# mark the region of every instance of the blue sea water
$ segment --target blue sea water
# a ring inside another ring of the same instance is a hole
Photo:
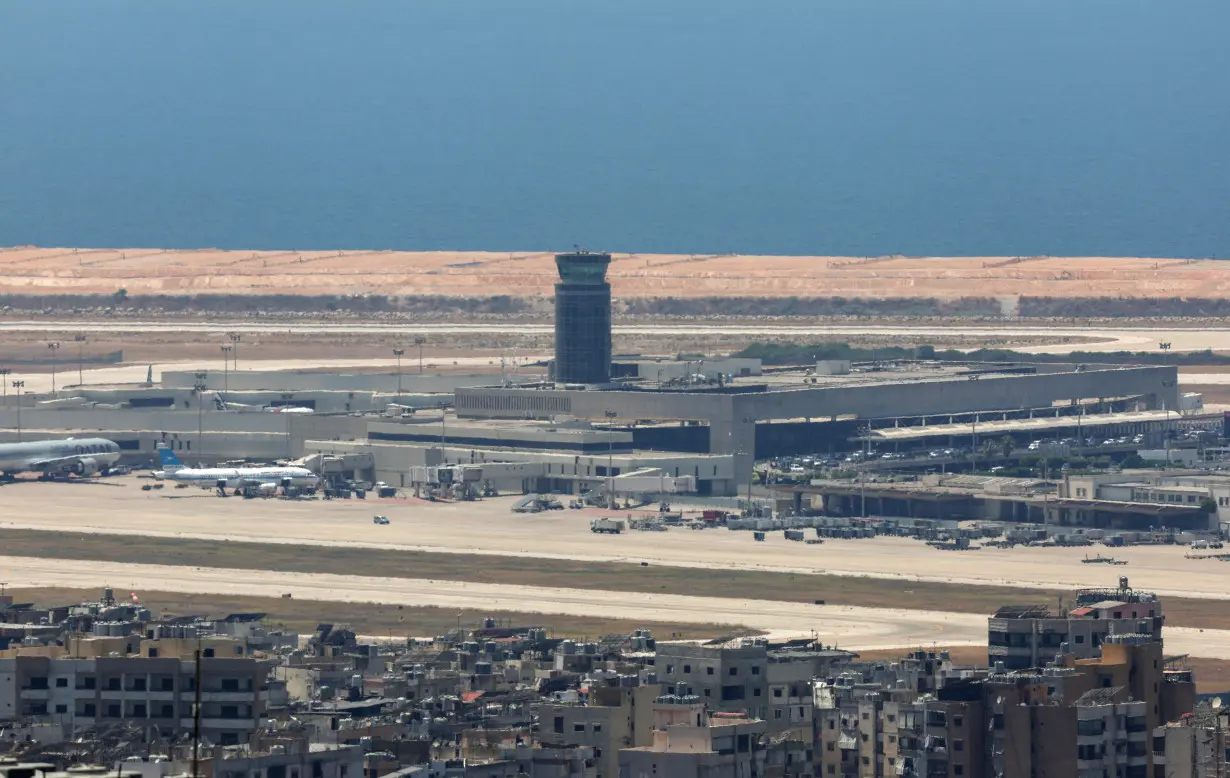
[[[1225,0],[151,0],[0,0],[0,244],[241,248],[550,249],[577,245],[618,251],[812,254],[1230,256],[1230,3]]]

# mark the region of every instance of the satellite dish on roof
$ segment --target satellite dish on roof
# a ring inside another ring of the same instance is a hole
[[[1219,696],[1213,698],[1211,702],[1211,706],[1214,710],[1218,710],[1222,708],[1222,698]]]

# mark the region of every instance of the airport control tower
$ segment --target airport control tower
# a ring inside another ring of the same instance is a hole
[[[611,260],[611,254],[580,252],[559,254],[555,257],[560,279],[555,286],[555,351],[554,380],[561,383],[605,383],[609,380],[612,349],[611,332],[611,291],[606,279],[606,272]]]

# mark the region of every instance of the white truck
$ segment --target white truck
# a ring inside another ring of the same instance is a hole
[[[591,532],[597,533],[618,534],[622,533],[625,528],[625,523],[621,520],[617,520],[605,518],[597,518],[590,521],[590,526]]]

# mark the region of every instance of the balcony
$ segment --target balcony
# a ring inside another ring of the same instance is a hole
[[[202,703],[251,703],[257,700],[267,700],[268,696],[267,693],[259,693],[252,691],[230,691],[224,692],[220,691],[208,692],[201,692],[201,699]],[[193,699],[193,695],[188,695],[188,699]]]
[[[255,717],[240,718],[202,717],[201,724],[202,729],[225,730],[241,730],[254,728],[258,721]],[[193,718],[180,718],[180,726],[185,729],[191,730],[193,726]]]

